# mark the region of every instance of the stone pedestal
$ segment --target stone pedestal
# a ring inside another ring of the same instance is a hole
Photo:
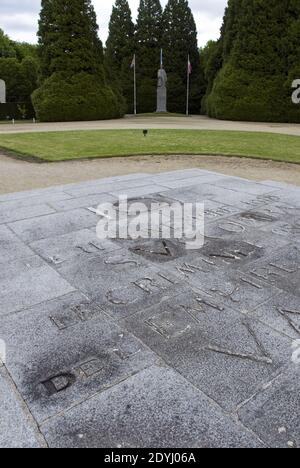
[[[167,111],[167,75],[164,69],[162,67],[158,72],[158,76],[157,97],[157,113],[166,113]]]
[[[0,79],[0,104],[2,104],[6,103],[6,86],[5,81],[4,81]]]

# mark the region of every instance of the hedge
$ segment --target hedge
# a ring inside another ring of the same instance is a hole
[[[45,122],[64,121],[73,121],[102,120],[122,117],[125,112],[125,103],[123,98],[115,91],[106,85],[103,85],[97,77],[84,73],[74,75],[70,78],[65,78],[61,73],[56,73],[44,82],[40,88],[35,91],[32,96],[33,103],[38,119]]]

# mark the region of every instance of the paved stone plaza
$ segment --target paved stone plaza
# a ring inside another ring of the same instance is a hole
[[[300,447],[300,267],[300,188],[269,181],[257,183],[196,169],[156,175],[140,174],[0,196],[0,344],[5,363],[0,367],[0,447],[186,447]],[[98,240],[95,229],[100,217],[92,210],[104,201],[117,201],[120,193],[149,205],[154,201],[206,202],[206,238],[204,248],[196,251],[185,250],[183,241],[170,240],[154,241]]]

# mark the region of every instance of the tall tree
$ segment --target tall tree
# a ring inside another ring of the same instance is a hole
[[[209,115],[217,118],[239,120],[284,121],[300,121],[300,108],[292,105],[291,98],[291,92],[292,76],[300,71],[297,65],[300,54],[300,40],[299,2],[292,0],[283,0],[275,3],[271,0],[229,0],[228,8],[226,13],[218,51],[220,68],[209,88],[206,100],[206,108]]]
[[[194,113],[200,113],[201,99],[204,93],[204,78],[201,73],[199,52],[197,38],[197,29],[193,14],[187,0],[169,0],[163,14],[163,26],[162,43],[165,59],[165,66],[169,76],[168,105],[169,110],[173,112],[185,112],[186,104],[187,71],[188,55],[192,65],[190,111]]]
[[[127,108],[129,112],[132,111],[133,92],[132,81],[132,73],[129,68],[134,52],[134,33],[135,27],[132,18],[132,14],[127,0],[116,0],[109,23],[109,34],[106,45],[105,58],[105,68],[110,81],[125,98],[127,102]]]
[[[157,73],[160,63],[160,54],[162,34],[162,8],[159,0],[141,0],[140,3],[136,27],[135,45],[137,56],[138,97],[138,106],[139,112],[153,112],[156,108],[156,95]]]
[[[42,120],[89,120],[117,117],[123,113],[123,102],[105,82],[103,49],[102,44],[98,36],[98,28],[95,11],[90,0],[43,0],[39,26],[39,51],[42,67],[42,86],[33,94],[33,100],[38,116]]]
[[[94,8],[90,0],[43,0],[38,32],[39,42],[39,52],[41,60],[44,65],[43,70],[46,77],[56,72],[73,73],[84,72],[92,74],[103,74],[103,51],[102,44],[98,36],[98,27]]]

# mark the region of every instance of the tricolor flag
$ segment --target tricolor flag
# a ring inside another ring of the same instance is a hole
[[[135,54],[131,63],[130,68],[133,69],[135,67],[136,63],[136,57]]]
[[[192,73],[192,65],[189,57],[188,60],[188,74],[191,75]]]

